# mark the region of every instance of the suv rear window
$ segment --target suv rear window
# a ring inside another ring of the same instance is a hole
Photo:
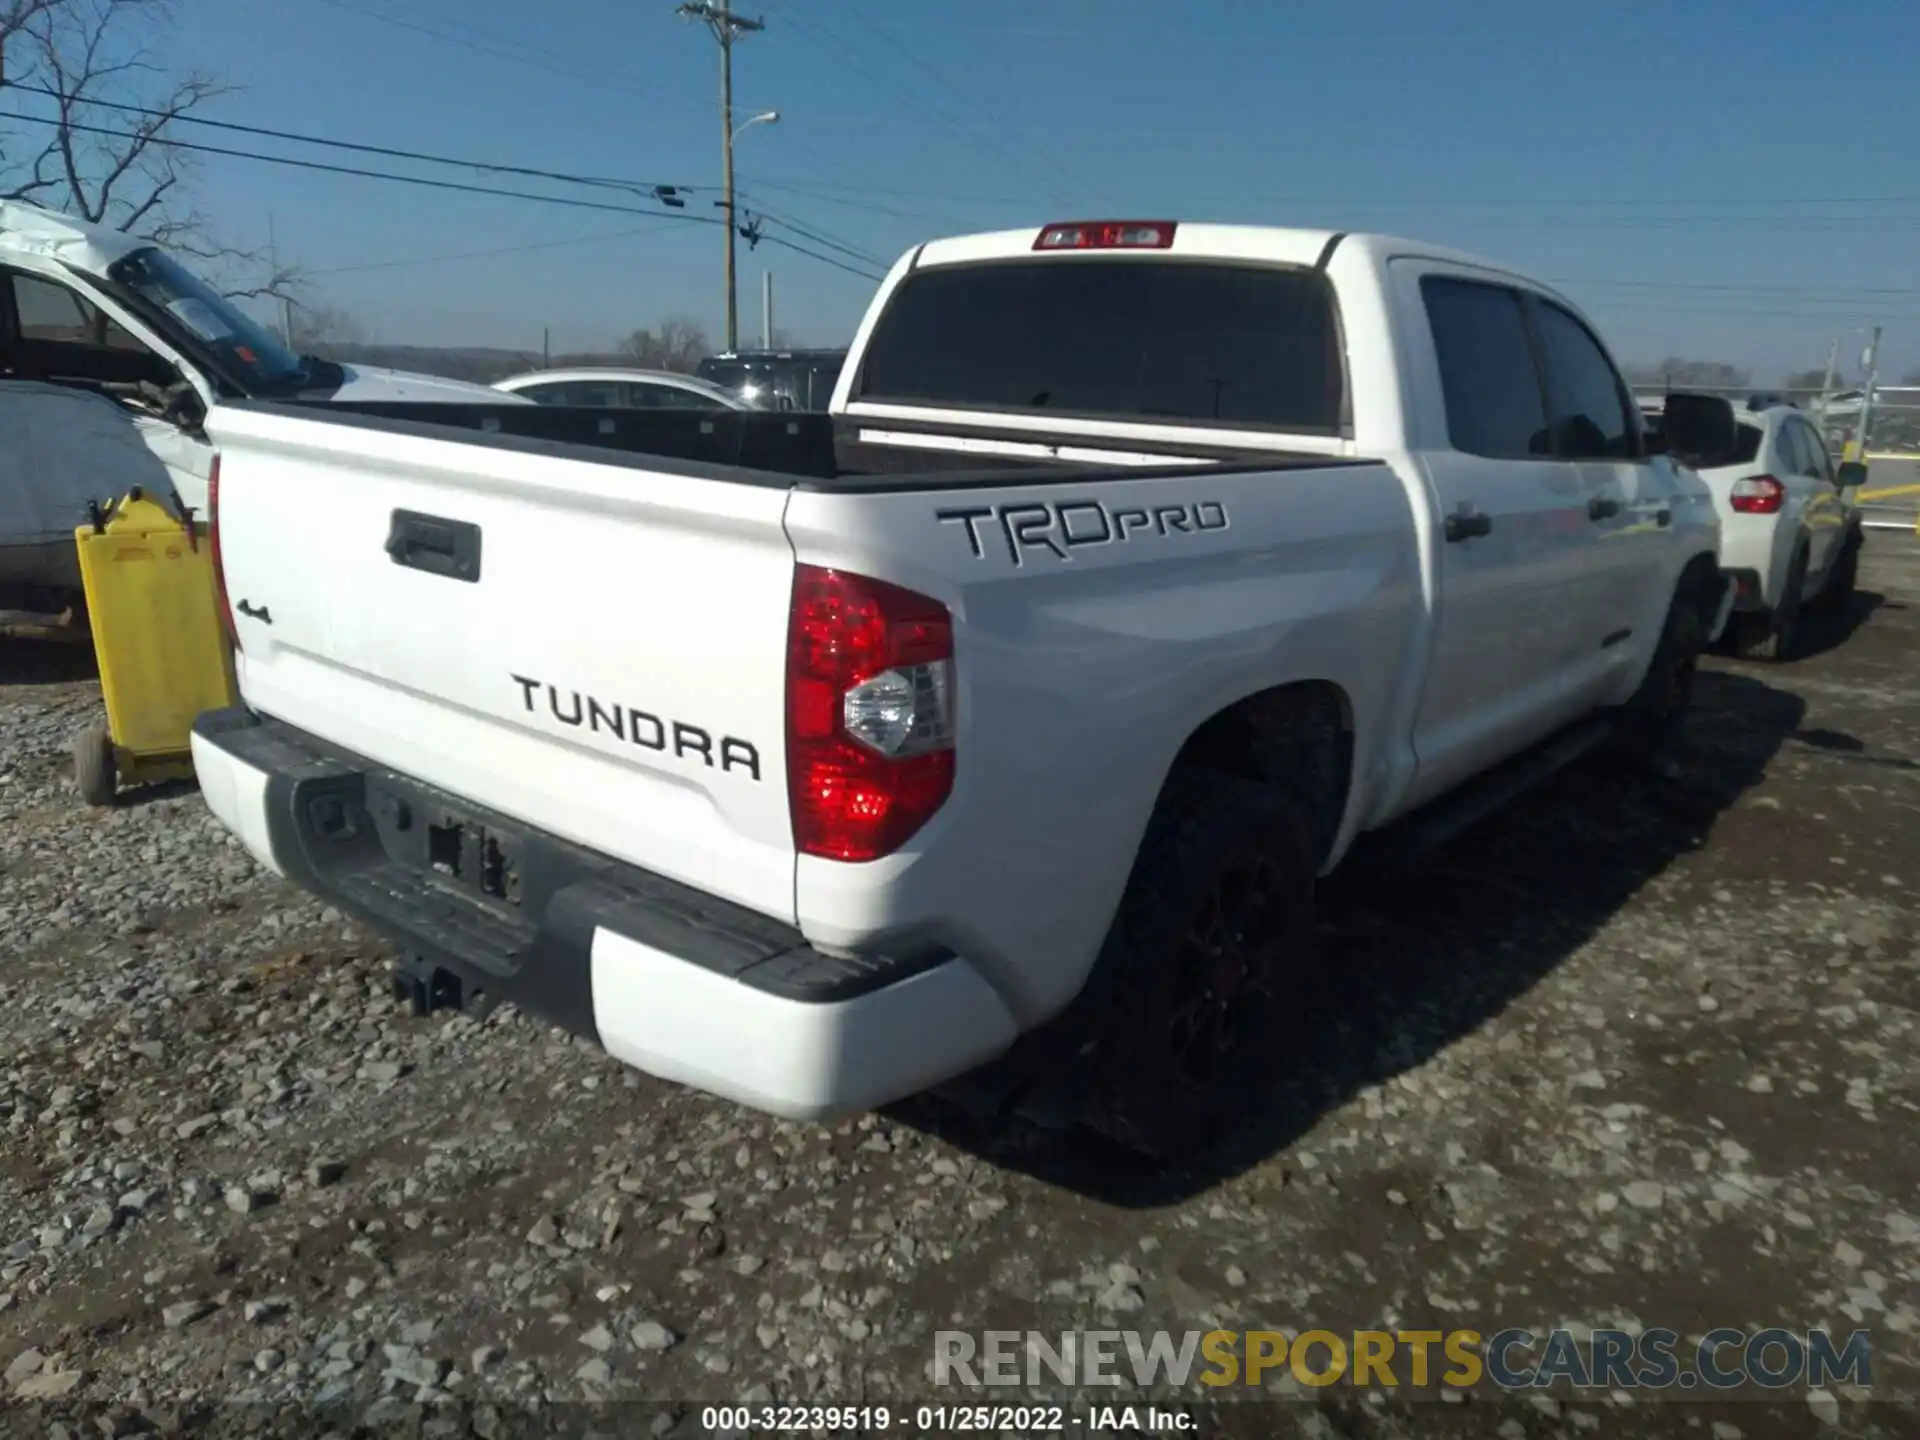
[[[1304,269],[1200,261],[1063,257],[921,269],[902,282],[872,332],[858,388],[858,398],[1068,416],[1270,428],[1295,432],[1338,433],[1343,411],[1344,375],[1333,291],[1324,274]]]

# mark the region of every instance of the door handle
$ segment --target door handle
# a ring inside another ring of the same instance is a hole
[[[1671,526],[1673,517],[1671,508],[1664,507],[1656,512],[1655,519],[1658,526],[1663,528]]]
[[[1443,529],[1447,543],[1457,543],[1490,534],[1492,527],[1492,517],[1482,512],[1473,511],[1469,509],[1450,514],[1445,517]]]
[[[1621,507],[1620,502],[1609,497],[1595,496],[1588,502],[1587,511],[1590,521],[1598,522],[1611,518],[1619,514]]]
[[[396,508],[391,513],[390,530],[384,548],[396,565],[474,584],[480,577],[482,531],[476,524]]]

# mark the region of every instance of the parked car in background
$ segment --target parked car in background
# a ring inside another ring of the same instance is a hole
[[[1700,649],[1726,618],[1716,510],[1700,478],[1650,446],[1616,363],[1570,300],[1500,263],[1386,236],[1174,222],[1077,222],[916,245],[878,288],[827,414],[625,415],[598,428],[589,409],[218,406],[209,423],[224,456],[214,523],[244,706],[199,717],[192,749],[207,804],[260,861],[390,936],[420,1006],[513,1000],[642,1069],[791,1117],[825,1117],[881,1105],[999,1061],[971,1084],[1037,1098],[1150,1153],[1182,1147],[1267,1090],[1303,974],[1320,968],[1313,890],[1362,836],[1404,817],[1427,843],[1590,750],[1670,774]],[[1666,430],[1693,450],[1731,444],[1727,402],[1674,396]]]
[[[499,402],[507,398],[485,385],[302,356],[163,249],[138,237],[23,203],[0,200],[0,612],[55,615],[75,604],[81,586],[73,530],[86,519],[88,503],[122,496],[135,486],[205,513],[213,448],[199,424],[209,406],[227,400]]]
[[[813,349],[809,350],[758,350],[729,352],[703,359],[696,368],[696,374],[728,390],[756,409],[826,411],[848,353],[845,349]]]
[[[1855,587],[1863,537],[1857,495],[1866,478],[1866,466],[1853,462],[1835,464],[1818,427],[1807,414],[1775,395],[1756,395],[1736,414],[1735,443],[1726,453],[1676,456],[1695,467],[1712,492],[1721,521],[1722,544],[1720,562],[1735,582],[1735,612],[1726,637],[1737,652],[1778,660],[1792,659],[1798,640],[1800,616],[1806,608],[1843,608]],[[1645,403],[1649,428],[1657,433],[1665,413],[1663,402]]]
[[[547,405],[610,408],[655,409],[746,409],[748,405],[717,385],[694,376],[667,371],[613,367],[546,370],[514,376],[497,382],[493,388]]]

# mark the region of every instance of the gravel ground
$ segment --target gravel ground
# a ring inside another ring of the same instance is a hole
[[[65,744],[99,704],[78,657],[22,644],[0,649],[0,1389],[34,1435],[373,1425],[499,1437],[563,1419],[607,1434],[694,1433],[701,1400],[910,1405],[938,1397],[925,1377],[936,1329],[1631,1326],[1871,1329],[1874,1389],[1722,1405],[1589,1393],[1382,1404],[1378,1393],[1277,1382],[1275,1399],[1206,1409],[1202,1433],[1311,1436],[1920,1434],[1920,1053],[1916,1049],[1920,730],[1920,547],[1897,537],[1873,545],[1855,611],[1791,667],[1711,661],[1681,782],[1636,786],[1572,771],[1457,842],[1416,877],[1336,886],[1326,922],[1343,963],[1300,982],[1308,1026],[1281,1092],[1200,1167],[1150,1176],[1088,1145],[1014,1124],[969,1127],[924,1105],[831,1128],[784,1124],[636,1074],[516,1013],[414,1020],[389,998],[382,943],[255,868],[185,788],[90,813],[72,796]],[[575,1408],[636,1398],[677,1408]]]

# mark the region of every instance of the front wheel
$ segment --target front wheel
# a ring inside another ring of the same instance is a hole
[[[1809,603],[1807,608],[1824,614],[1845,613],[1857,589],[1859,566],[1863,541],[1863,534],[1855,528],[1842,543],[1842,549],[1835,561],[1828,580],[1817,599]]]
[[[1616,758],[1660,774],[1670,770],[1692,700],[1700,657],[1705,647],[1707,626],[1691,586],[1683,584],[1672,600],[1647,671],[1638,688],[1617,713],[1611,748]]]
[[[1094,973],[1097,998],[1091,1055],[1093,1099],[1090,1127],[1135,1151],[1162,1158],[1194,1149],[1210,1139],[1237,1106],[1257,1101],[1278,1063],[1287,989],[1315,967],[1314,886],[1317,868],[1307,820],[1286,797],[1264,785],[1196,768],[1175,773],[1162,795]]]
[[[1809,561],[1807,551],[1803,548],[1793,558],[1778,602],[1769,616],[1749,616],[1735,637],[1736,650],[1740,655],[1782,663],[1792,660],[1797,653],[1800,636],[1800,621],[1806,598],[1805,592]]]

